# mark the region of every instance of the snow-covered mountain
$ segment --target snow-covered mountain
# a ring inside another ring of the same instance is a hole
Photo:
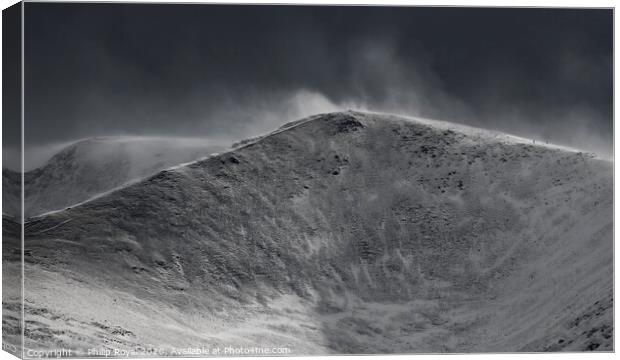
[[[180,163],[194,160],[224,149],[224,145],[203,139],[166,137],[126,137],[102,137],[90,138],[73,143],[60,151],[41,167],[25,173],[25,196],[24,205],[26,217],[37,215],[50,211],[62,209],[123,185],[131,181],[139,179]],[[19,175],[9,176],[12,171],[5,169],[3,179],[10,179]],[[4,211],[12,215],[20,211],[9,207]]]
[[[26,346],[33,348],[49,346],[85,349],[102,344],[129,350],[140,347],[185,348],[204,345],[215,346],[289,348],[292,354],[592,350],[612,349],[613,311],[612,163],[574,150],[537,144],[504,134],[439,122],[370,113],[342,112],[316,116],[284,126],[271,134],[240,144],[233,150],[165,171],[69,209],[30,219],[26,227]],[[4,294],[6,329],[16,326],[18,293]],[[19,266],[5,245],[5,270]]]

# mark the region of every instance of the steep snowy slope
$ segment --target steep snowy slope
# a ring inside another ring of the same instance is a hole
[[[294,354],[495,351],[608,350],[612,348],[612,163],[566,149],[535,145],[514,137],[455,125],[376,114],[349,112],[320,115],[288,125],[231,151],[166,171],[70,209],[31,219],[26,225],[26,345],[32,347],[59,346],[80,349],[97,346],[126,349],[141,347],[254,346],[289,347]]]
[[[191,161],[224,149],[223,145],[202,139],[143,137],[97,137],[76,142],[65,148],[55,155],[42,167],[26,172],[25,177],[25,213],[27,217],[53,210],[58,210],[86,200],[102,192],[109,191],[130,181],[147,176],[179,163]],[[11,178],[4,175],[2,179]],[[11,172],[5,169],[4,174]]]

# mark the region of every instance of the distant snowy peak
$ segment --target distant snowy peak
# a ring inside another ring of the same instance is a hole
[[[205,139],[189,138],[141,137],[125,137],[100,137],[90,138],[78,141],[66,147],[52,157],[41,169],[74,166],[85,166],[102,167],[107,163],[115,165],[132,166],[132,171],[138,176],[150,171],[149,167],[157,167],[162,164],[175,164],[180,161],[186,161],[196,156],[200,156],[213,150],[217,151],[226,147],[222,144],[216,144]]]
[[[25,212],[27,217],[62,208],[78,203],[134,180],[148,176],[175,165],[197,159],[226,148],[224,144],[197,138],[163,137],[98,137],[81,140],[66,147],[57,153],[41,167],[25,173]]]

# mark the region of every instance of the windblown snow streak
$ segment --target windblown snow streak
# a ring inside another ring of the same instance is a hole
[[[72,208],[29,220],[26,227],[26,347],[67,347],[78,350],[101,346],[128,349],[138,346],[179,347],[214,345],[291,347],[293,354],[593,350],[612,350],[613,324],[612,163],[580,152],[534,144],[497,133],[443,123],[357,112],[323,114],[290,124],[269,135],[240,144],[234,150],[169,170]],[[4,294],[4,321],[9,329],[19,294]],[[5,245],[5,269],[20,266],[12,249]]]

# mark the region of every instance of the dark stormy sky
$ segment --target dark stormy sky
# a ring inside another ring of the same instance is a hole
[[[103,4],[62,4],[26,3],[25,113],[27,146],[39,146],[88,136],[122,134],[198,136],[237,139],[265,132],[285,122],[317,112],[354,108],[408,114],[475,125],[591,150],[611,155],[613,118],[612,87],[612,10],[419,8],[351,7]]]

